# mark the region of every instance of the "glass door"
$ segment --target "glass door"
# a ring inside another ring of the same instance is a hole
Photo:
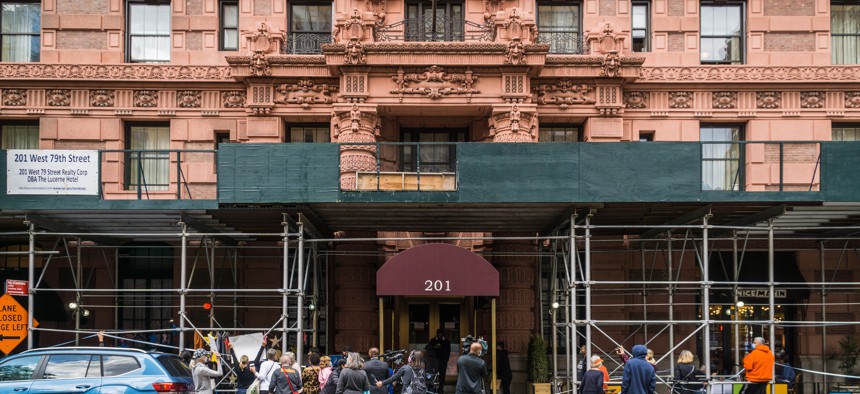
[[[447,375],[456,375],[456,363],[460,353],[460,338],[470,333],[471,326],[466,303],[461,299],[426,300],[416,299],[411,299],[401,304],[400,315],[400,336],[399,347],[410,350],[421,349],[428,353],[434,352],[434,354],[428,354],[427,358],[436,359],[436,353],[429,344],[437,334],[437,330],[442,330],[450,345],[448,351],[449,356],[446,371]]]

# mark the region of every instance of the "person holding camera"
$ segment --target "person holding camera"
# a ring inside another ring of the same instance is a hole
[[[192,358],[192,375],[196,393],[201,394],[214,394],[214,384],[212,379],[223,375],[221,360],[217,352],[215,355],[216,370],[211,370],[206,364],[207,359],[213,354],[205,349],[199,348],[194,351]]]

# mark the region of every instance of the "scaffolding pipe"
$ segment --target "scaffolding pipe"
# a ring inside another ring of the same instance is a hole
[[[647,286],[643,286],[641,290],[642,301],[643,315],[643,320],[647,320]],[[645,251],[641,251],[640,256],[640,263],[641,277],[644,281],[646,277],[646,271],[645,264],[646,260],[644,252]],[[648,326],[644,324],[643,329],[644,339],[646,343],[648,340]],[[640,246],[644,247],[644,242]]]
[[[24,224],[28,226],[29,249],[28,260],[28,283],[33,285],[35,277],[35,232],[34,234],[35,226],[31,221],[25,221]],[[34,310],[34,301],[35,293],[31,288],[28,297],[28,319],[27,323],[28,327],[27,344],[28,350],[33,348]]]
[[[772,353],[774,352],[776,347],[775,338],[775,315],[774,272],[774,233],[773,220],[771,217],[768,221],[768,281],[770,282],[768,288],[768,300],[769,304],[768,308],[769,326],[769,341]],[[770,392],[775,394],[775,376],[776,366],[774,362],[772,366],[770,384]]]
[[[179,352],[185,350],[185,345],[184,341],[185,337],[186,307],[187,279],[187,225],[183,222],[179,222],[181,229],[181,250],[180,285],[180,296],[179,319],[179,327],[180,331],[179,338]]]
[[[821,286],[821,319],[822,323],[826,322],[826,308],[827,288],[823,282],[826,276],[825,265],[825,253],[824,242],[819,242],[820,250],[819,254],[822,285]],[[827,334],[826,325],[822,324],[822,350],[821,355],[822,369],[825,374],[823,375],[823,379],[825,390],[828,386],[827,363],[827,356],[825,351],[827,343]]]
[[[734,342],[734,367],[732,368],[733,374],[739,373],[740,367],[740,350],[739,325],[733,325],[732,327]],[[732,245],[733,251],[732,257],[733,267],[733,280],[737,281],[739,277],[738,245],[737,242],[737,232],[736,229],[733,233],[733,241]],[[733,286],[733,296],[734,312],[733,319],[739,321],[740,308],[738,302],[738,287],[735,283]]]
[[[79,346],[80,338],[80,333],[77,331],[80,329],[81,317],[83,306],[81,303],[82,273],[81,258],[81,245],[80,238],[76,238],[76,268],[75,285],[78,290],[75,296],[77,307],[75,311],[75,346]],[[66,245],[67,251],[68,254],[68,245]]]
[[[570,248],[571,250],[569,287],[570,285],[569,298],[569,311],[568,322],[574,322],[572,326],[568,325],[570,328],[568,352],[568,367],[570,371],[568,375],[571,379],[568,389],[572,391],[575,390],[575,386],[578,381],[577,359],[579,346],[577,346],[578,340],[576,320],[577,322],[576,306],[577,302],[576,297],[577,284],[576,277],[576,260],[578,252],[576,245],[576,241],[575,232],[576,226],[575,222],[577,215],[573,213],[570,224]]]
[[[675,278],[673,276],[674,263],[673,260],[673,250],[671,230],[667,232],[667,264],[668,270],[667,274],[669,279]],[[668,316],[669,320],[674,320],[674,295],[675,289],[674,285],[670,285],[668,295]],[[674,352],[675,347],[674,326],[669,331],[669,346]],[[674,372],[675,362],[675,358],[670,356],[670,369]],[[680,264],[679,266],[679,272],[680,270]]]
[[[304,303],[304,265],[303,261],[304,247],[304,232],[303,217],[299,213],[298,220],[298,245],[297,270],[298,268],[297,281],[298,290],[297,297],[297,323],[298,331],[296,341],[296,361],[299,365],[303,365],[302,362],[303,357],[304,333],[303,327],[304,327],[303,311]]]
[[[288,274],[289,270],[289,257],[288,253],[289,247],[289,240],[288,236],[289,232],[289,222],[287,219],[287,214],[284,212],[282,221],[283,229],[283,258],[282,281],[283,290],[282,297],[282,327],[283,333],[281,341],[285,349],[287,345],[288,331],[288,300],[289,278]]]
[[[703,278],[702,285],[703,298],[702,317],[705,322],[703,347],[704,353],[704,359],[706,376],[711,376],[710,347],[710,299],[709,266],[709,248],[708,244],[709,228],[708,224],[711,214],[708,214],[703,217],[702,232],[702,278]]]
[[[584,269],[585,291],[585,318],[589,323],[591,320],[591,271],[591,257],[590,252],[591,246],[590,242],[591,236],[591,224],[592,212],[590,212],[586,215],[585,222],[585,235],[584,239],[585,245],[585,265]],[[592,325],[588,323],[585,327],[586,333],[585,332],[587,345],[583,370],[583,372],[590,368],[592,341]]]

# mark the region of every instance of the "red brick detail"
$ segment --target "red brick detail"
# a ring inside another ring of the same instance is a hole
[[[109,0],[56,0],[56,10],[57,14],[104,14],[109,7]]]
[[[203,0],[186,0],[186,15],[191,16],[202,15],[203,11]]]
[[[668,16],[684,16],[684,0],[668,0]]]
[[[600,0],[599,7],[599,16],[615,16],[617,12],[616,9],[616,0]]]
[[[254,0],[254,16],[262,16],[271,15],[272,5],[272,0]]]
[[[668,33],[668,52],[683,52],[685,49],[685,37],[684,33]]]
[[[107,36],[104,32],[66,31],[57,31],[57,49],[75,49],[98,50],[107,50],[106,42]]]
[[[814,0],[764,0],[764,15],[769,16],[813,16],[815,11],[815,4]]]
[[[815,51],[815,35],[812,33],[765,33],[765,51]]]
[[[526,241],[497,241],[494,246],[494,251],[501,254],[493,258],[493,262],[500,274],[500,301],[497,305],[497,334],[501,340],[505,341],[509,351],[514,354],[526,352],[528,338],[535,328],[535,312],[536,308],[535,291],[536,274],[534,258],[524,253],[534,252],[536,246]]]

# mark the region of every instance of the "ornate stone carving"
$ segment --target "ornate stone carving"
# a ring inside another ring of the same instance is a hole
[[[90,90],[90,105],[94,107],[113,107],[115,94],[113,90],[105,89]]]
[[[691,108],[692,104],[693,98],[692,92],[669,92],[669,108],[682,109]]]
[[[537,140],[537,131],[538,117],[533,104],[528,112],[521,109],[519,104],[513,104],[507,112],[504,108],[494,109],[494,113],[489,119],[490,134],[493,138],[493,142],[532,142]]]
[[[592,104],[596,102],[592,96],[593,88],[585,84],[577,83],[573,81],[565,79],[561,79],[552,84],[542,84],[533,88],[533,91],[537,93],[537,102],[544,105],[551,104],[559,105],[563,109],[567,109],[570,105],[581,104]]]
[[[368,12],[372,13],[375,19],[375,25],[380,26],[384,24],[386,16],[386,0],[365,0],[365,5]]]
[[[825,93],[820,91],[809,91],[807,92],[801,92],[800,100],[801,108],[807,108],[812,109],[819,108],[823,108],[825,104]]]
[[[765,91],[761,92],[756,92],[756,104],[757,108],[766,109],[773,109],[780,108],[781,102],[781,93],[776,91]]]
[[[271,76],[271,66],[268,58],[265,53],[261,52],[254,52],[251,58],[250,65],[250,75],[255,76]]]
[[[624,98],[625,104],[627,108],[636,109],[648,108],[648,92],[629,91],[624,93]]]
[[[2,64],[0,68],[0,79],[107,79],[130,80],[231,80],[230,67],[222,66],[183,66],[128,64],[120,65],[65,65],[43,64]]]
[[[266,22],[261,22],[259,27],[256,31],[248,32],[245,34],[249,50],[254,53],[261,53],[265,54],[279,51],[282,45],[284,37],[283,32],[271,32]]]
[[[177,106],[181,108],[199,108],[201,105],[201,91],[197,90],[185,90],[181,91],[177,91],[176,97],[177,101]]]
[[[519,13],[517,8],[512,8],[510,12],[505,20],[502,25],[505,30],[506,30],[508,39],[512,40],[522,40],[524,31],[527,30]]]
[[[367,61],[366,56],[366,52],[361,42],[357,38],[352,38],[346,47],[346,50],[344,54],[344,64],[366,64]]]
[[[448,73],[441,67],[434,65],[426,68],[423,73],[406,73],[401,67],[392,78],[397,86],[397,89],[391,90],[391,94],[398,94],[401,103],[404,95],[423,95],[435,100],[447,95],[466,95],[468,103],[473,95],[481,92],[471,86],[479,79],[469,68],[463,73]]]
[[[362,16],[358,9],[353,9],[353,12],[350,16],[348,20],[344,23],[341,31],[345,34],[347,39],[351,41],[354,40],[361,40],[364,36],[364,30]]]
[[[860,108],[860,91],[853,91],[849,92],[845,92],[845,108]]]
[[[71,93],[69,89],[48,89],[46,92],[46,102],[48,106],[70,106],[70,97]]]
[[[315,84],[312,80],[300,80],[293,84],[282,84],[275,89],[283,96],[275,102],[290,104],[297,104],[306,109],[312,104],[328,104],[332,103],[331,93],[338,91],[336,86],[325,83]]]
[[[712,107],[719,109],[729,109],[736,108],[737,104],[737,92],[712,92]]]
[[[245,103],[246,95],[246,91],[237,91],[226,91],[222,93],[223,107],[228,108],[239,108],[244,107]]]
[[[3,105],[8,106],[21,106],[26,105],[27,97],[27,91],[24,89],[3,89]]]
[[[601,63],[601,75],[608,77],[616,77],[619,75],[621,63],[620,56],[618,51],[611,51],[605,55]]]
[[[707,66],[705,67],[647,67],[641,68],[639,82],[652,81],[699,81],[703,80],[712,81],[791,81],[795,82],[812,81],[855,81],[860,79],[860,66],[813,66],[805,67],[751,66]]]
[[[524,46],[519,38],[516,38],[510,42],[505,52],[504,63],[506,64],[517,65],[526,64],[526,60]]]
[[[612,24],[608,22],[600,22],[596,27],[587,33],[587,39],[589,48],[591,54],[607,54],[615,52],[620,54],[623,49],[623,37],[615,33]]]
[[[154,90],[134,90],[134,107],[156,107],[158,104],[158,91]]]

